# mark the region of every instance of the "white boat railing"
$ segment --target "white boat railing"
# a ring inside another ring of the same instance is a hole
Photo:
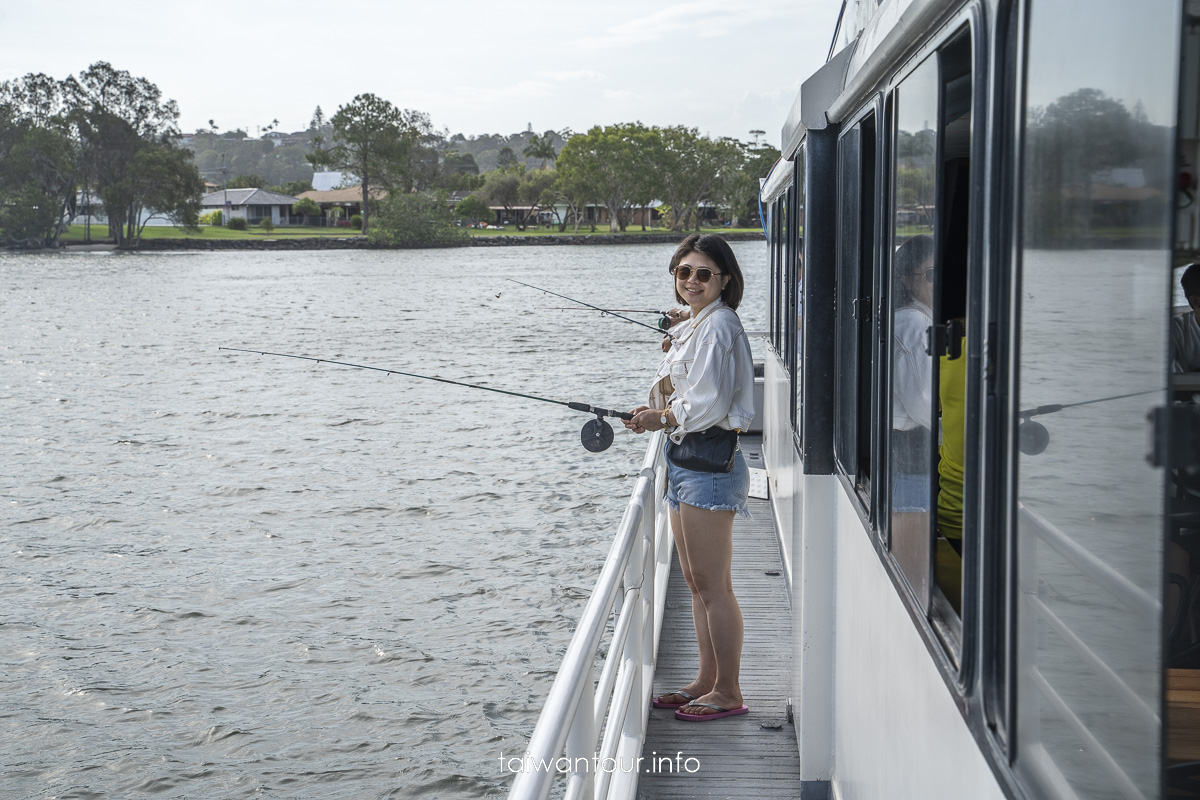
[[[663,432],[651,434],[646,455],[611,549],[561,664],[519,767],[508,794],[511,800],[545,800],[557,779],[567,780],[563,799],[630,800],[637,793],[638,764],[645,736],[651,690],[671,562],[672,542],[663,496],[665,465],[662,454]],[[609,647],[598,681],[594,678],[598,653],[618,599],[620,604]]]

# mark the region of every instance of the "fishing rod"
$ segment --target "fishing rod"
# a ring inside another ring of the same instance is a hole
[[[301,355],[277,353],[253,349],[225,347],[220,346],[219,350],[250,353],[266,356],[290,358],[376,371],[408,377],[439,382],[513,396],[521,398],[566,406],[573,410],[596,415],[596,419],[588,421],[582,428],[581,441],[584,447],[591,452],[599,452],[608,449],[614,438],[613,428],[602,418],[606,416],[628,420],[632,420],[632,414],[593,406],[586,403],[555,400],[538,396],[437,377],[390,369],[335,360]]]
[[[600,309],[593,309],[608,313],[618,312],[631,313],[652,314],[665,316],[670,312],[663,310],[623,309],[612,309],[602,308]],[[589,309],[571,307],[541,307],[542,310],[584,311]]]
[[[673,324],[670,310],[615,309],[606,308],[599,310],[607,314],[612,314],[616,312],[647,314],[654,314],[660,317],[657,324],[659,332],[666,332]],[[589,312],[597,309],[582,307],[541,307],[542,310],[553,310],[568,311]]]
[[[662,326],[657,327],[626,317],[612,311],[555,292],[510,278],[506,278],[505,280],[564,299],[628,322],[650,329],[661,335],[665,335],[674,340],[676,336]]]
[[[1026,455],[1040,455],[1047,447],[1050,440],[1049,432],[1045,426],[1031,419],[1035,416],[1056,413],[1065,409],[1105,402],[1159,392],[1160,390],[1148,390],[1067,404],[1049,404],[1018,412],[1018,445],[1021,452]]]
[[[1026,420],[1034,416],[1053,413],[1066,409],[1091,404],[1105,402],[1158,392],[1162,390],[1157,389],[1130,393],[1109,397],[1068,404],[1050,404],[1019,412],[1018,415],[1021,419]]]

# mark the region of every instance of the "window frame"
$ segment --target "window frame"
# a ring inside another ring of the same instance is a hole
[[[809,141],[805,140],[801,143],[793,157],[794,161],[793,181],[791,186],[792,222],[789,228],[786,285],[788,289],[789,305],[786,323],[791,338],[788,353],[790,384],[790,424],[794,441],[798,443],[803,439],[804,428],[800,397],[803,385],[803,351],[804,341],[797,323],[802,299],[798,283],[803,276],[803,237],[801,233],[806,217],[805,211],[807,159]]]
[[[877,306],[879,261],[879,229],[881,210],[881,142],[882,95],[875,95],[844,123],[837,139],[837,279],[836,302],[842,305],[837,317],[835,353],[836,374],[848,376],[835,383],[834,446],[834,465],[838,475],[868,529],[872,529],[876,518],[877,469],[879,463],[877,425],[879,411],[877,374],[873,374],[868,398],[863,399],[860,369],[864,356],[877,366],[878,323]],[[872,134],[873,162],[870,166],[871,236],[867,243],[860,223],[865,189],[862,155],[863,125],[869,122]],[[853,207],[859,212],[856,219],[845,213],[848,187],[843,178],[843,148],[847,139],[857,132],[860,139],[857,148],[856,170],[857,182],[853,189],[858,196]],[[865,336],[859,321],[859,310],[865,305],[862,284],[864,254],[871,258],[870,323]],[[853,265],[846,263],[847,224],[852,224],[856,255]],[[864,434],[870,463],[865,481],[859,459]],[[865,401],[869,413],[866,419],[860,414]],[[845,305],[848,300],[855,310],[847,315]],[[853,398],[843,396],[849,388]]]

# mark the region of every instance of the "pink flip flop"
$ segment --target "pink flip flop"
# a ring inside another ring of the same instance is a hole
[[[680,703],[669,703],[661,701],[656,697],[652,699],[652,704],[654,708],[671,709],[677,709],[688,705],[697,698],[689,692],[681,690],[673,690],[675,691],[666,692],[659,696],[669,695],[673,694],[685,697],[687,701]]]
[[[675,711],[675,718],[687,721],[704,721],[748,713],[749,708],[745,705],[733,709],[729,709],[712,704],[694,702],[686,705],[690,706],[697,706],[711,709],[717,713],[695,714],[689,714],[682,711],[683,706]]]

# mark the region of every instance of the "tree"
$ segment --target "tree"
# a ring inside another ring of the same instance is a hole
[[[519,231],[524,231],[540,210],[543,192],[552,186],[555,180],[555,173],[550,170],[525,171],[523,165],[511,170],[498,170],[488,174],[485,184],[479,192],[480,197],[489,204],[503,206],[506,214],[512,220]]]
[[[500,170],[509,170],[515,168],[519,162],[514,151],[508,146],[501,148],[497,157],[497,168]]]
[[[474,175],[479,175],[479,168],[473,155],[469,153],[461,153],[456,150],[451,150],[443,155],[442,171],[444,175],[455,175],[459,174]]]
[[[542,135],[532,134],[528,144],[522,151],[527,158],[535,158],[540,159],[540,168],[544,169],[547,161],[553,163],[558,155],[554,145],[554,139],[557,134],[552,130],[548,130]]]
[[[650,214],[650,204],[662,194],[660,166],[662,160],[663,142],[660,128],[654,127],[644,130],[636,139],[630,150],[631,162],[628,166],[638,178],[631,182],[629,192],[630,209],[642,209],[641,228],[645,232]],[[620,228],[624,230],[629,221],[626,217]]]
[[[138,245],[145,226],[153,216],[164,216],[178,226],[191,229],[198,227],[200,200],[204,187],[203,182],[191,161],[191,152],[168,142],[152,142],[139,149],[129,172],[130,215],[128,224],[135,227],[131,244]],[[150,210],[152,214],[143,218],[142,210]]]
[[[1116,168],[1136,165],[1139,152],[1139,137],[1148,145],[1155,139],[1140,130],[1133,116],[1121,102],[1096,89],[1083,88],[1061,97],[1046,107],[1033,109],[1028,116],[1025,151],[1029,162],[1025,170],[1028,186],[1025,214],[1030,219],[1038,219],[1038,224],[1028,226],[1029,234],[1039,246],[1067,243],[1088,235],[1091,228],[1111,222],[1111,215],[1117,210],[1112,203],[1105,208],[1091,200],[1097,174]],[[1127,217],[1137,217],[1137,202],[1126,202],[1124,211]]]
[[[678,125],[661,130],[662,150],[660,165],[660,177],[662,184],[662,198],[670,208],[671,230],[677,232],[684,230],[692,214],[707,195],[716,178],[710,145],[711,141],[701,137],[697,130]]]
[[[493,219],[493,213],[488,204],[476,195],[470,195],[456,204],[453,210],[454,217],[472,224]]]
[[[560,232],[565,231],[567,224],[573,222],[574,232],[578,233],[584,210],[598,196],[598,191],[593,184],[587,165],[572,158],[560,160],[556,167],[556,179],[552,189],[554,199],[568,207],[568,213],[559,223]]]
[[[0,84],[0,239],[19,246],[38,247],[55,243],[61,230],[61,222],[74,203],[74,195],[79,175],[77,160],[78,149],[70,138],[60,84],[43,74],[30,74],[21,79]]]
[[[314,188],[310,180],[295,180],[277,185],[268,187],[270,191],[291,196],[297,196],[307,191],[312,191]]]
[[[380,204],[377,226],[367,236],[372,243],[385,246],[413,248],[422,247],[444,247],[464,244],[468,237],[467,231],[454,225],[445,195],[441,193],[435,195],[423,192],[409,194],[396,192],[390,194]]]
[[[712,194],[729,213],[730,220],[733,227],[744,225],[761,225],[759,214],[759,179],[765,177],[780,156],[780,151],[768,144],[755,142],[748,144],[731,139],[724,140],[735,150],[738,156],[719,174]],[[751,130],[751,135],[761,136],[762,132]]]
[[[226,185],[226,188],[263,188],[267,182],[261,176],[254,174],[240,175],[229,180]]]
[[[84,162],[86,175],[94,181],[109,219],[110,231],[119,247],[133,247],[139,242],[143,224],[142,209],[150,208],[185,225],[194,224],[202,182],[189,151],[173,145],[180,111],[173,100],[163,101],[159,88],[144,78],[137,77],[99,61],[75,77],[68,78],[62,84],[70,122]]]
[[[625,221],[634,198],[645,193],[643,189],[646,181],[655,180],[654,171],[645,167],[644,160],[638,154],[655,148],[654,133],[639,122],[592,128],[585,134],[576,135],[570,138],[559,154],[557,165],[559,171],[566,170],[570,176],[568,183],[574,192],[602,202],[608,208],[611,231],[625,230]]]
[[[298,199],[292,206],[292,210],[293,214],[300,215],[304,217],[317,217],[321,216],[322,210],[319,204],[314,199],[307,197]]]
[[[420,145],[420,138],[431,130],[427,117],[419,112],[399,110],[388,101],[369,93],[358,95],[348,104],[339,108],[332,118],[332,146],[327,149],[318,149],[308,157],[313,166],[322,166],[351,171],[360,181],[364,221],[363,232],[370,231],[370,190],[372,186],[407,192],[412,190],[418,167],[415,150]]]
[[[68,138],[60,132],[35,126],[27,122],[12,124],[0,124],[0,237],[9,244],[25,247],[40,247],[55,243],[60,232],[60,222],[72,197],[75,184],[74,150]]]
[[[472,191],[482,187],[484,181],[475,158],[471,153],[461,153],[454,149],[441,153],[441,164],[435,184],[438,188],[454,191]]]

